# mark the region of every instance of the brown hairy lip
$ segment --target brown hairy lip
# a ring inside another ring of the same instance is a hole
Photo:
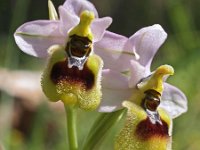
[[[169,137],[168,132],[168,125],[165,121],[161,119],[162,124],[161,124],[157,122],[154,124],[152,123],[148,117],[146,119],[142,121],[137,125],[135,133],[139,139],[143,140],[147,140],[152,137],[164,137],[168,138]]]
[[[83,70],[79,70],[78,67],[74,66],[72,68],[68,68],[68,63],[67,58],[66,60],[55,63],[53,67],[52,68],[50,76],[52,81],[56,84],[63,80],[70,83],[75,83],[83,85],[86,90],[88,90],[92,88],[93,87],[95,78],[93,72],[88,68],[87,63],[87,61],[84,65]]]

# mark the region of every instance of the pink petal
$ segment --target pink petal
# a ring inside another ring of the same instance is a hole
[[[165,83],[164,86],[164,91],[161,99],[161,103],[160,107],[161,107],[167,111],[171,116],[172,118],[176,118],[177,117],[183,113],[187,111],[187,99],[185,95],[184,95],[182,91],[181,91],[177,88],[169,84]]]
[[[71,12],[69,12],[62,6],[59,7],[60,21],[60,30],[63,35],[63,36],[67,36],[68,33],[70,29],[78,24],[80,19],[79,18],[79,17],[72,14],[69,13]]]
[[[139,61],[141,64],[141,65],[145,66],[150,69],[150,65],[155,54],[160,47],[164,42],[167,37],[167,35],[166,33],[160,25],[157,24],[155,25],[143,28],[138,31],[132,36],[129,39],[129,47],[126,48],[128,49],[132,49],[136,50],[137,54],[139,54],[140,58]]]
[[[101,40],[103,35],[104,35],[105,31],[110,25],[112,22],[112,18],[108,17],[102,17],[104,18],[99,18],[94,20],[91,25],[91,29],[94,37],[94,42],[100,41]]]
[[[121,108],[122,108],[122,103],[123,101],[128,99],[131,96],[132,90],[128,88],[128,78],[124,75],[118,72],[115,72],[111,70],[107,69],[105,70],[103,70],[102,77],[102,91],[103,95],[101,104],[99,108],[99,111],[102,112],[110,112],[115,111]]]
[[[49,54],[47,54],[47,49],[51,46],[57,44],[64,44],[64,42],[65,38],[63,37],[59,31],[59,22],[57,21],[41,20],[37,20],[39,21],[34,21],[26,23],[19,27],[14,34],[14,37],[17,44],[22,51],[30,55],[32,55],[38,57],[45,57]]]
[[[111,69],[105,69],[107,70],[103,70],[102,75],[102,84],[103,88],[121,89],[127,89],[129,88],[128,85],[129,80],[127,75],[126,77],[124,74],[110,70]]]
[[[129,61],[135,57],[134,53],[132,53],[126,50],[124,50],[124,48],[126,44],[128,39],[126,37],[110,32],[106,31],[103,37],[100,41],[95,43],[94,48],[94,52],[100,56],[103,59],[104,63],[104,68],[107,69],[114,69],[112,70],[121,72],[123,71],[127,71],[130,63]]]
[[[122,108],[122,103],[124,100],[128,100],[128,97],[129,99],[132,93],[132,90],[130,89],[116,89],[102,88],[102,91],[103,95],[101,103],[99,107],[99,112],[112,112],[118,110]]]
[[[129,63],[131,63],[130,66],[130,74],[129,87],[131,88],[135,88],[137,84],[138,83],[140,83],[138,82],[149,74],[151,73],[149,72],[147,72],[146,68],[137,62],[138,61],[133,60]]]
[[[66,0],[66,1],[63,6],[71,15],[74,15],[79,17],[81,13],[81,12],[85,10],[92,11],[94,12],[96,18],[98,18],[98,14],[96,9],[93,4],[86,0]]]

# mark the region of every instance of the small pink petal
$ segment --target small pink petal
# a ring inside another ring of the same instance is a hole
[[[64,44],[64,38],[59,31],[59,22],[57,21],[41,20],[37,20],[39,21],[34,21],[26,23],[19,27],[14,34],[14,37],[17,44],[22,51],[30,55],[32,55],[36,57],[45,57],[48,55],[47,50],[49,47],[55,44]]]
[[[160,47],[164,42],[167,37],[167,35],[166,33],[160,25],[157,24],[155,25],[143,28],[138,31],[132,36],[129,39],[129,44],[130,42],[128,49],[135,49],[137,54],[140,56],[139,63],[140,61],[141,65],[148,67],[150,71],[150,65],[155,54]]]
[[[96,18],[98,18],[98,14],[96,9],[93,4],[86,0],[66,0],[66,1],[63,6],[71,15],[74,15],[79,17],[82,11],[86,10],[94,12]]]
[[[165,83],[164,86],[164,91],[161,99],[161,103],[160,107],[164,109],[170,114],[172,118],[176,118],[177,117],[183,113],[187,111],[187,99],[183,92],[179,90],[179,89],[169,84]]]
[[[94,37],[94,40],[92,41],[96,42],[101,40],[103,35],[104,35],[105,31],[110,25],[112,22],[112,18],[108,17],[102,17],[104,18],[99,18],[94,20],[91,25],[91,29]]]

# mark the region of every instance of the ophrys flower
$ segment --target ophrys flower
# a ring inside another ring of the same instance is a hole
[[[150,68],[153,57],[158,49],[166,39],[167,35],[160,25],[155,25],[141,29],[128,39],[125,37],[107,32],[104,37],[112,39],[114,41],[120,41],[120,44],[114,46],[110,45],[110,49],[114,49],[118,48],[120,53],[117,58],[115,54],[111,61],[105,64],[106,70],[103,71],[103,102],[98,110],[105,112],[111,112],[124,107],[128,109],[125,125],[117,137],[115,144],[115,149],[118,150],[171,150],[171,144],[172,119],[180,115],[187,110],[187,100],[184,94],[180,90],[173,86],[166,83],[165,82],[168,76],[173,74],[174,72],[173,68],[167,64],[159,67],[151,73]],[[100,43],[107,43],[103,39]]]
[[[50,15],[51,20],[39,20],[26,23],[17,29],[14,36],[17,43],[21,50],[31,55],[39,57],[45,57],[50,56],[48,64],[43,74],[41,84],[42,82],[42,87],[45,94],[51,101],[56,101],[61,100],[66,104],[76,104],[81,108],[88,110],[94,109],[99,105],[101,97],[101,87],[100,82],[103,63],[100,57],[94,54],[93,48],[95,47],[95,42],[101,40],[106,28],[111,24],[112,20],[110,17],[98,18],[98,14],[94,6],[89,2],[85,0],[67,0],[63,5],[59,7],[59,19],[57,16],[56,12],[52,3],[49,3]]]

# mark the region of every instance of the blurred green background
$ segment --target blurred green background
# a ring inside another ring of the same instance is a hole
[[[175,75],[169,78],[169,82],[178,87],[185,93],[188,99],[188,103],[189,109],[187,113],[174,120],[173,141],[173,150],[196,150],[200,149],[199,143],[200,139],[200,80],[199,76],[200,72],[200,13],[200,1],[198,0],[137,0],[91,0],[94,4],[99,12],[99,16],[111,16],[114,20],[109,30],[123,35],[130,36],[142,27],[158,24],[162,25],[165,30],[168,34],[168,38],[156,55],[153,62],[152,70],[162,64],[171,64],[175,69]],[[3,146],[7,150],[62,150],[67,149],[65,115],[63,111],[49,106],[46,99],[41,100],[40,104],[33,108],[27,108],[23,101],[20,97],[13,97],[2,90],[0,94],[0,150],[3,150]],[[20,51],[16,45],[13,38],[13,34],[17,27],[28,21],[48,18],[47,0],[0,0],[0,67],[12,70],[22,70],[37,71],[42,70],[45,65],[45,61],[40,59],[29,56]],[[95,112],[92,113],[79,111],[78,114],[79,119],[78,124],[79,135],[81,144],[92,123],[99,113]],[[116,125],[107,136],[99,149],[106,150],[112,149],[113,139],[116,132],[119,131],[120,125]],[[53,0],[56,8],[64,2],[64,0]],[[16,117],[15,114],[20,115]]]

